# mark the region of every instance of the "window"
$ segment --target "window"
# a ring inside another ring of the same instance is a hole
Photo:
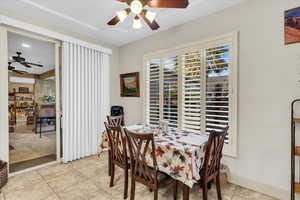
[[[145,118],[146,122],[157,126],[161,120],[165,120],[169,122],[169,126],[182,129],[199,132],[205,132],[218,131],[229,126],[229,131],[224,149],[225,154],[232,156],[236,156],[237,140],[237,135],[236,131],[237,123],[236,117],[237,105],[237,33],[233,33],[216,39],[203,42],[199,42],[181,47],[160,52],[145,56],[146,93],[145,98]]]
[[[163,119],[168,121],[170,127],[178,128],[178,73],[178,66],[179,68],[178,60],[177,56],[170,56],[163,59]]]

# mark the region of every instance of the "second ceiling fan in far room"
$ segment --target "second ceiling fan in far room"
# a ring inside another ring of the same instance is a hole
[[[11,58],[10,62],[13,63],[18,63],[22,65],[27,68],[32,68],[32,66],[41,67],[42,67],[44,66],[40,64],[27,62],[25,58],[21,56],[23,54],[20,52],[16,52],[17,55],[11,57]]]
[[[154,8],[186,8],[189,4],[188,0],[115,0],[117,1],[125,3],[130,7],[118,12],[117,11],[117,16],[116,16],[110,20],[107,24],[110,25],[115,25],[120,22],[123,22],[131,12],[136,15],[135,16],[133,24],[133,28],[135,29],[139,29],[143,26],[142,25],[140,18],[142,18],[148,25],[152,30],[156,30],[160,28],[159,27],[158,23],[154,20],[156,15],[156,13],[149,11],[145,8],[146,6]]]

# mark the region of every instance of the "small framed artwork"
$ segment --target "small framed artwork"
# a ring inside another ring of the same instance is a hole
[[[300,7],[296,8],[295,8],[285,11],[285,33],[285,43],[286,45],[300,42]]]
[[[120,83],[121,93],[121,97],[140,97],[140,87],[139,72],[135,72],[133,73],[121,74],[120,77]]]

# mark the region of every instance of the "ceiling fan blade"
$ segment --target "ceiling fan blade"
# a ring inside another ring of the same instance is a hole
[[[144,10],[142,10],[144,11],[140,13],[140,17],[144,19],[144,20],[152,30],[158,30],[160,27],[156,21],[154,20],[151,24],[151,21],[146,18],[146,12],[148,11]]]
[[[32,68],[33,67],[29,65],[25,62],[23,62],[19,63],[28,68]]]
[[[154,20],[153,22],[148,24],[147,22],[146,22],[152,30],[158,30],[160,27],[156,21]],[[149,20],[148,19],[148,21],[149,21]]]
[[[189,4],[188,0],[150,0],[148,3],[149,8],[150,7],[159,8],[187,8]]]
[[[120,22],[120,20],[118,16],[116,16],[110,20],[107,24],[110,25],[115,25]]]
[[[39,67],[43,67],[43,65],[34,63],[24,62],[25,63],[28,65],[31,65]]]

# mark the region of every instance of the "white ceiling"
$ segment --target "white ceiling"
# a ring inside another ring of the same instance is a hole
[[[55,49],[54,44],[49,42],[38,40],[28,37],[13,33],[9,32],[8,35],[8,53],[9,59],[10,61],[12,56],[16,56],[16,52],[20,52],[22,53],[21,57],[25,58],[27,62],[41,64],[45,66],[42,68],[34,66],[31,67],[33,68],[27,68],[22,65],[18,63],[13,63],[12,66],[13,66],[18,70],[26,71],[30,73],[31,74],[41,74],[45,72],[49,71],[55,68]],[[23,47],[22,44],[26,44],[31,46],[29,48]]]
[[[26,13],[26,16],[40,20],[71,31],[80,33],[86,36],[119,46],[145,37],[181,24],[213,13],[242,2],[246,0],[189,0],[191,5],[186,9],[148,9],[157,13],[157,17],[156,19],[161,28],[157,31],[152,31],[145,23],[143,28],[139,30],[132,29],[132,24],[133,16],[131,15],[124,22],[112,27],[105,24],[113,17],[114,17],[116,12],[128,6],[124,3],[121,3],[115,0],[33,0],[0,0],[0,8],[16,12]]]

